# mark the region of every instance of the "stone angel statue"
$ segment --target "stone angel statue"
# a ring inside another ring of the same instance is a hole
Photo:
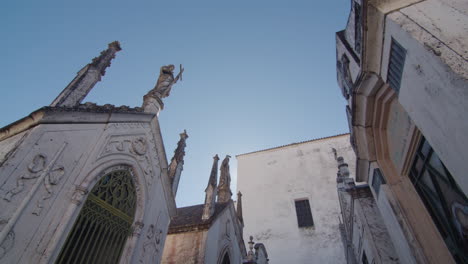
[[[150,94],[154,95],[160,98],[164,98],[169,96],[172,87],[179,79],[182,80],[182,74],[184,70],[184,69],[180,63],[180,68],[179,72],[175,78],[173,73],[175,66],[171,64],[170,65],[162,66],[160,70],[160,74],[155,87],[151,92],[150,90]]]

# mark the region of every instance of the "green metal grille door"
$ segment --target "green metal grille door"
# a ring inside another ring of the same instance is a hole
[[[135,187],[132,181],[131,171],[127,170],[116,170],[107,174],[98,182],[89,195],[55,263],[117,263],[123,250],[125,242],[131,230],[135,208],[136,200]]]

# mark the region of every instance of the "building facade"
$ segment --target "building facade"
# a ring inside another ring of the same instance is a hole
[[[397,1],[378,1],[352,0],[351,10],[346,28],[336,34],[337,70],[338,83],[347,102],[346,108],[351,134],[351,143],[356,153],[356,181],[368,183],[401,263],[468,263],[468,199],[468,180],[466,176],[468,155],[465,149],[468,145],[468,119],[464,116],[468,109],[468,36],[467,32],[468,8],[465,2],[453,0]]]
[[[348,165],[340,155],[336,157],[338,167],[337,178],[337,188],[341,211],[342,221],[340,227],[347,264],[362,263],[373,263],[377,264],[384,263],[389,263],[393,264],[400,263],[388,231],[385,225],[369,186],[365,184],[356,185],[354,179],[350,177]]]
[[[131,108],[126,106],[116,107],[112,105],[99,106],[92,103],[81,104],[83,99],[104,74],[112,59],[121,48],[118,42],[114,42],[100,55],[78,72],[77,76],[50,105],[37,110],[28,116],[0,129],[0,232],[0,263],[68,263],[72,260],[90,263],[159,263],[170,219],[176,212],[172,185],[174,181],[169,175],[168,163],[159,126],[158,115],[163,106],[161,99],[155,92],[164,87],[159,84],[145,96],[142,107]],[[172,176],[180,177],[180,170]],[[161,74],[160,78],[169,77]]]
[[[349,142],[349,134],[335,136],[314,140],[238,155],[238,190],[242,192],[245,229],[244,234],[244,240],[248,241],[251,234],[256,241],[265,245],[268,249],[268,257],[272,263],[346,263],[340,232],[340,212],[338,198],[336,191],[336,162],[333,149],[350,161],[352,172],[354,168],[354,154]]]
[[[168,233],[168,237],[164,249],[162,263],[171,264],[184,263],[188,264],[193,263],[210,263],[217,264],[242,263],[246,258],[247,254],[242,236],[243,232],[242,216],[236,212],[232,198],[231,200],[229,161],[229,155],[224,159],[221,166],[220,188],[218,190],[218,185],[217,174],[219,157],[216,155],[213,159],[213,164],[206,190],[206,195],[204,204],[185,207],[177,209],[177,214],[172,218]],[[242,203],[238,201],[238,212],[242,212]]]

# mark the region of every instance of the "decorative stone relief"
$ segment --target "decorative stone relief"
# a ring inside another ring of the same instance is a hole
[[[132,148],[135,153],[140,156],[146,154],[147,148],[147,143],[145,138],[143,137],[138,137],[132,141]]]
[[[148,141],[145,136],[146,135],[118,135],[110,136],[102,151],[99,153],[99,158],[115,153],[125,153],[133,155],[137,160],[143,169],[148,185],[152,184],[154,175],[152,162],[148,155]]]
[[[53,195],[53,185],[57,185],[63,176],[65,172],[64,167],[62,166],[58,166],[50,171],[44,179],[44,185],[46,190],[46,194],[42,196],[42,198],[37,201],[37,205],[35,210],[32,213],[39,216],[44,206],[43,205],[44,201],[50,199]]]
[[[144,223],[140,222],[136,221],[138,222],[135,222],[132,228],[133,230],[133,236],[135,236],[139,237],[144,226]]]
[[[155,227],[152,223],[148,229],[146,236],[146,240],[143,245],[143,250],[140,259],[140,263],[156,263],[156,260],[159,252],[160,242],[162,235],[162,230]]]
[[[161,238],[163,234],[162,230],[157,228],[158,223],[161,215],[161,211],[158,216],[155,224],[151,224],[148,229],[147,231],[145,240],[143,244],[143,248],[140,257],[139,262],[142,263],[156,263],[157,257],[159,253],[160,249],[160,246]]]
[[[0,247],[0,260],[4,257],[9,250],[13,247],[15,238],[15,234],[13,230],[11,230],[8,234],[5,239],[1,244]]]
[[[88,192],[87,189],[81,186],[76,186],[75,192],[73,194],[71,199],[73,204],[79,205],[83,202],[85,197]]]
[[[17,182],[16,187],[8,191],[4,194],[3,199],[9,202],[10,202],[13,196],[23,191],[24,187],[24,180],[28,180],[37,178],[40,176],[40,172],[42,172],[46,166],[46,164],[47,158],[45,154],[37,154],[33,159],[29,165],[27,166],[28,170],[29,171],[25,174],[21,175],[17,180]]]

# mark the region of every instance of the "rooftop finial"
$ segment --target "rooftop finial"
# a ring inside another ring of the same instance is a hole
[[[216,197],[217,185],[217,174],[218,164],[219,158],[217,154],[213,157],[213,164],[209,179],[208,184],[205,190],[206,195],[205,196],[205,200],[202,217],[202,220],[207,220],[214,214],[215,208]]]
[[[236,209],[237,215],[241,223],[243,223],[243,219],[242,206],[242,193],[239,191],[238,190],[237,197],[237,207]]]
[[[99,82],[105,73],[106,68],[110,66],[112,60],[117,52],[122,50],[118,41],[114,41],[108,45],[108,49],[101,52],[100,56],[93,59],[91,63],[82,68],[77,75],[50,105],[53,106],[76,107],[81,103],[97,82]]]
[[[223,203],[227,202],[231,200],[232,192],[230,188],[231,176],[230,178],[229,158],[232,156],[228,155],[227,154],[225,158],[222,162],[220,170],[221,170],[221,174],[219,183],[218,192],[218,202]]]
[[[180,139],[174,152],[174,155],[169,166],[169,178],[171,182],[172,186],[173,195],[175,196],[177,192],[179,182],[182,170],[183,170],[185,151],[186,143],[186,139],[189,137],[185,129],[180,135]]]

